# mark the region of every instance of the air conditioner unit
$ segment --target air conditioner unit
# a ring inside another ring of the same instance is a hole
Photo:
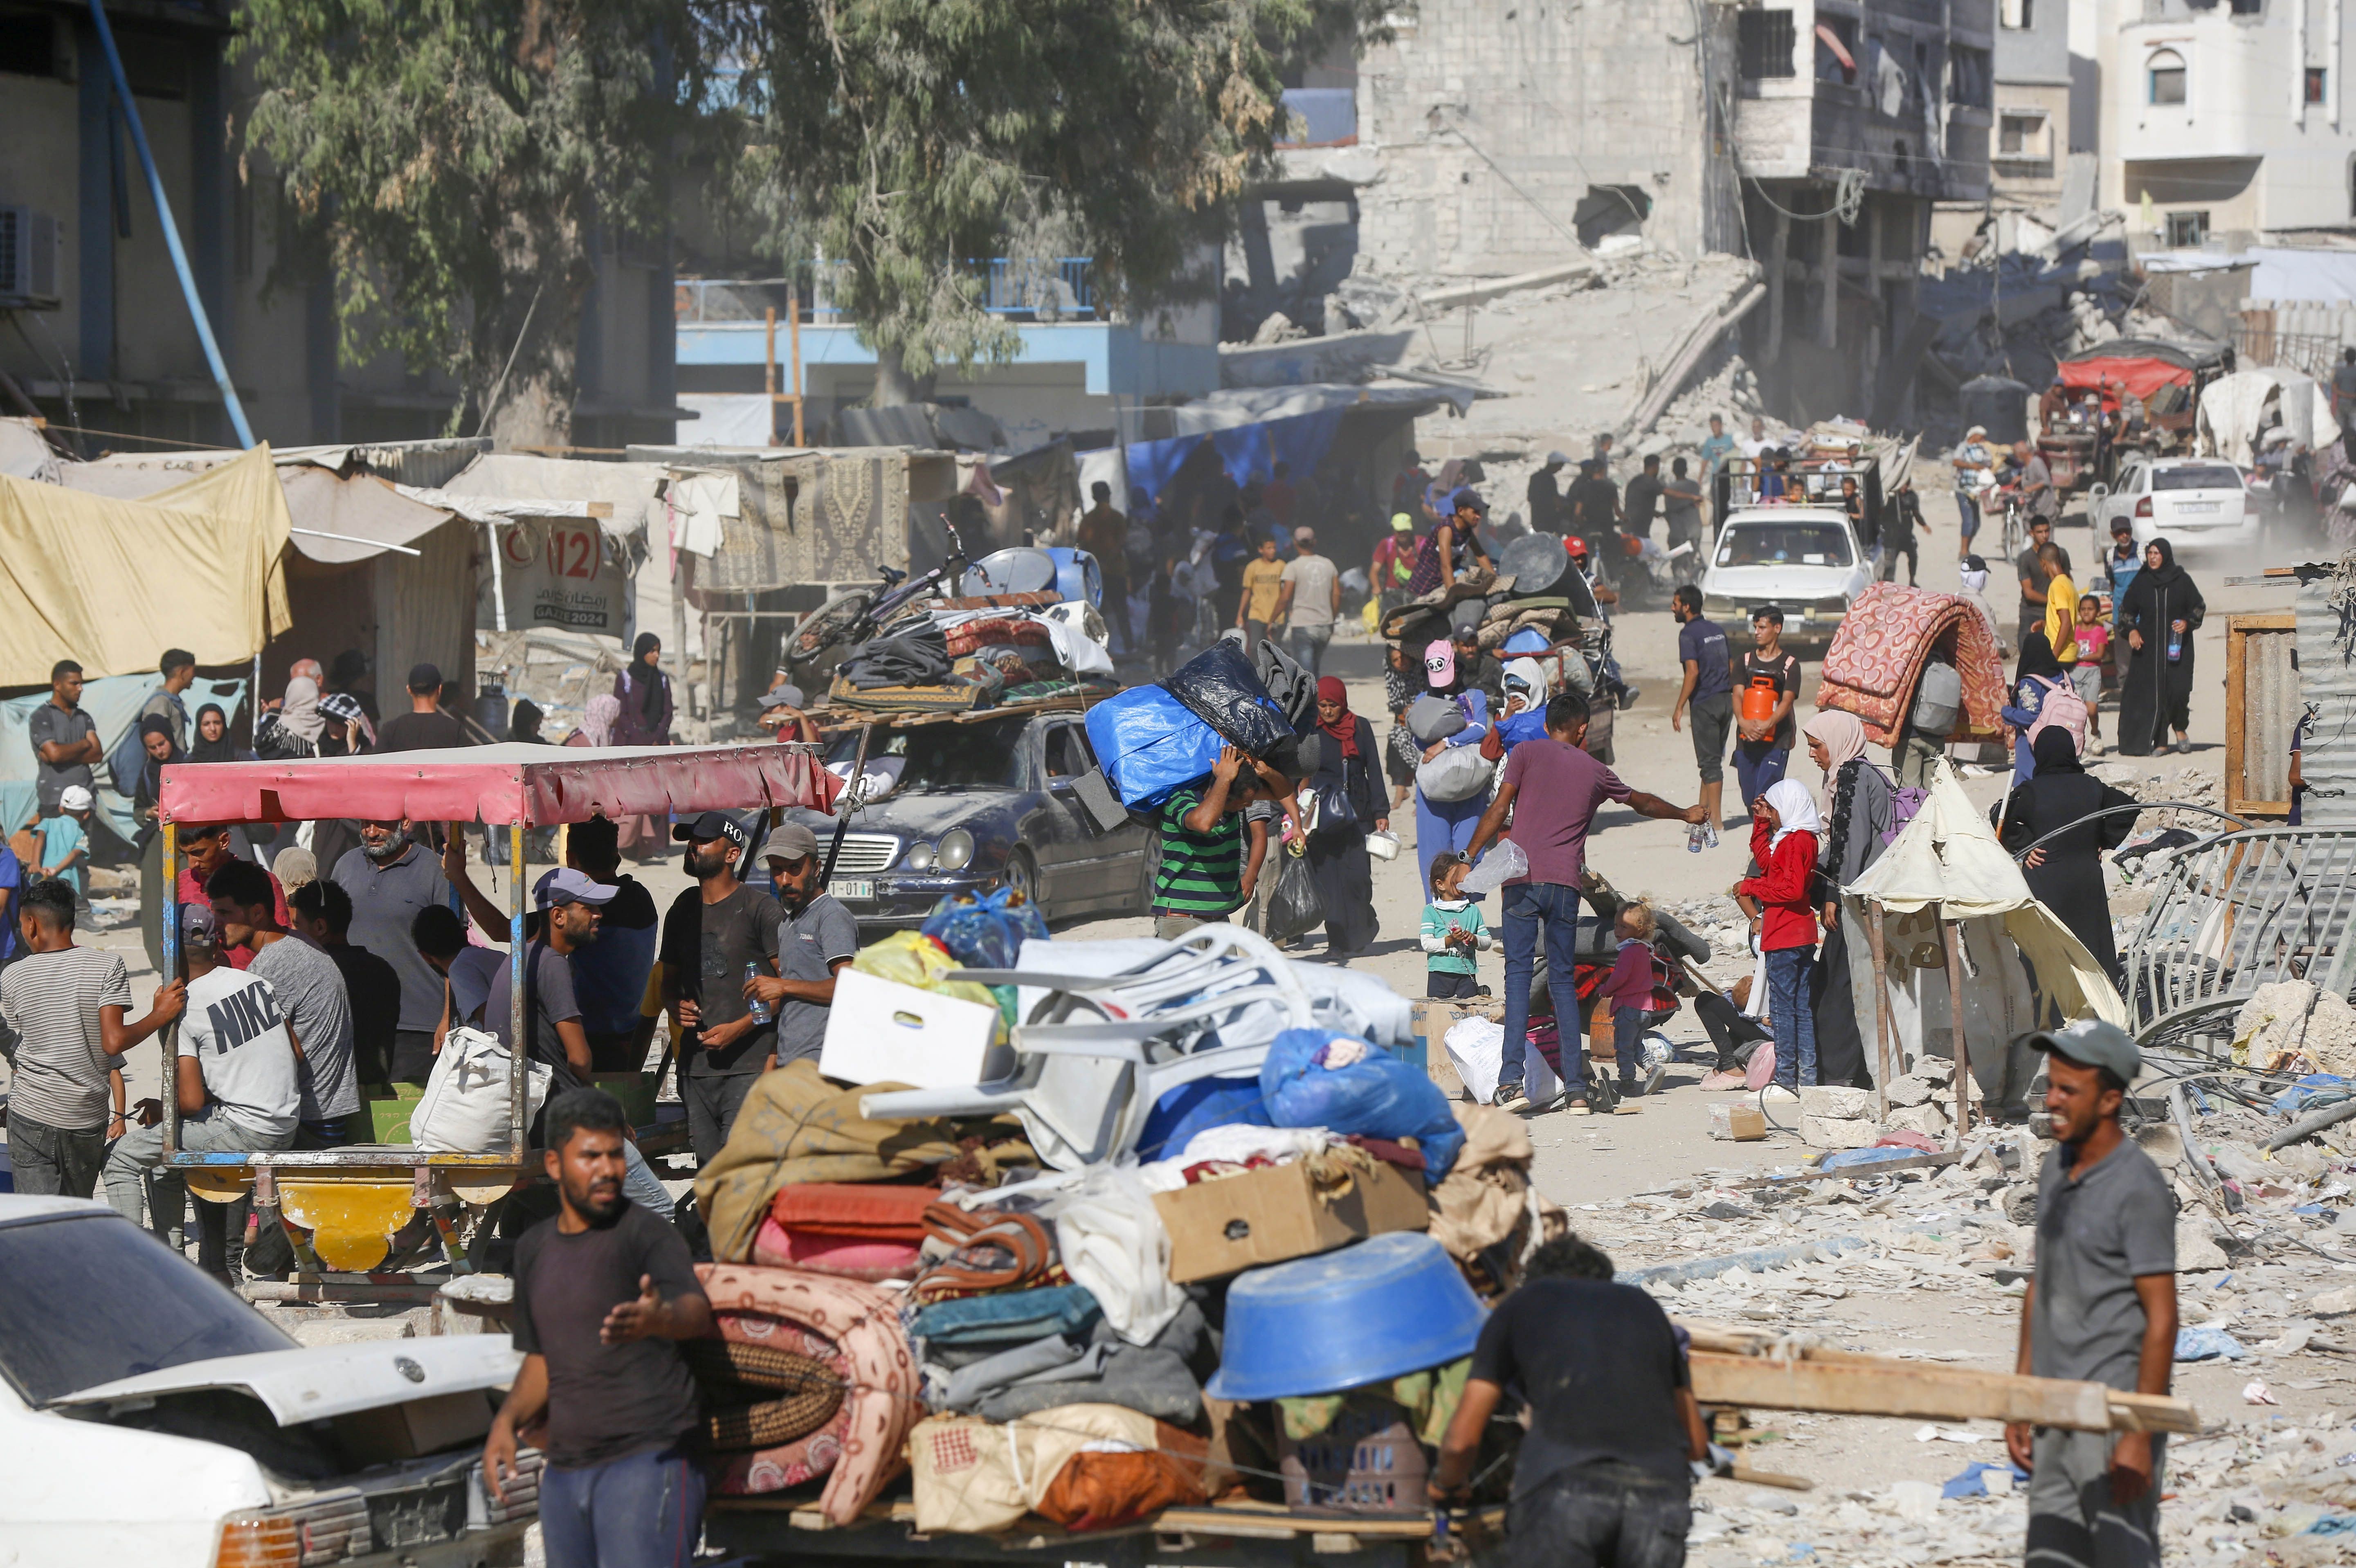
[[[61,233],[57,219],[24,206],[0,204],[0,308],[57,309],[60,304],[59,277],[61,261]]]

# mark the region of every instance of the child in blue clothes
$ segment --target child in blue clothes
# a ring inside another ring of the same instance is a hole
[[[1434,859],[1430,883],[1431,901],[1425,907],[1421,925],[1421,945],[1428,956],[1428,997],[1435,998],[1472,997],[1484,992],[1477,984],[1475,951],[1494,948],[1495,943],[1478,907],[1462,894],[1460,885],[1470,867],[1464,857],[1452,851],[1441,853]]]

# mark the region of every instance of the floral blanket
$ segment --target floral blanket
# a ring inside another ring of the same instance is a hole
[[[2001,717],[2005,683],[1996,632],[1982,611],[1966,597],[1874,582],[1853,603],[1825,657],[1816,706],[1848,711],[1862,720],[1873,742],[1891,747],[1913,699],[1926,656],[1944,642],[1963,679],[1963,714],[1950,740],[2002,739],[2008,731]]]

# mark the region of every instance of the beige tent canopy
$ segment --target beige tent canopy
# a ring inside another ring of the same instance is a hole
[[[2037,1029],[2091,1015],[2128,1029],[2128,1013],[2114,985],[2073,933],[2031,893],[2019,868],[1999,843],[1987,817],[1967,798],[1950,763],[1937,763],[1924,804],[1879,860],[1842,891],[1842,908],[1853,935],[1847,946],[1858,1022],[1879,1083],[1912,1070],[1922,1055],[1954,1059],[1956,1014],[1946,933],[1958,932],[1965,1058],[1988,1104],[2018,1106],[2038,1070],[2037,1055],[2019,1041]],[[1879,911],[1891,1034],[1882,1042],[1871,936]]]

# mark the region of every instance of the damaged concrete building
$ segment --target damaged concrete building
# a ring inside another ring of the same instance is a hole
[[[1607,9],[1526,0],[1427,0],[1358,59],[1351,144],[1289,153],[1284,183],[1259,219],[1278,221],[1305,196],[1323,196],[1322,223],[1346,210],[1356,219],[1348,243],[1356,271],[1420,288],[1454,280],[1540,272],[1580,257],[1642,250],[1692,261],[1712,251],[1749,256],[1762,266],[1768,291],[1741,325],[1742,347],[1773,402],[1795,418],[1841,413],[1902,419],[1921,345],[1914,293],[1935,202],[1985,199],[1989,171],[1994,0],[1824,0],[1740,6],[1686,0],[1631,0]],[[1328,270],[1339,244],[1328,235],[1317,248]]]

